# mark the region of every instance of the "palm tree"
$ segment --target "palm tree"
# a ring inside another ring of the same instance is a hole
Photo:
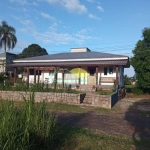
[[[6,53],[6,45],[8,49],[8,50],[13,49],[15,46],[17,42],[17,39],[15,35],[16,31],[13,27],[9,26],[6,21],[2,21],[2,24],[0,26],[0,48],[1,50],[3,46],[4,48],[4,53]]]

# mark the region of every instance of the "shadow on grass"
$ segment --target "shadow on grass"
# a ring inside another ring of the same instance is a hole
[[[144,99],[141,100],[133,103],[131,107],[130,105],[127,111],[126,111],[124,119],[128,122],[132,131],[130,132],[133,132],[132,137],[133,140],[136,148],[138,150],[146,149],[146,150],[150,149],[150,100]]]

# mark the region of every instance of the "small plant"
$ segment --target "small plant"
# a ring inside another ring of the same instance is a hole
[[[97,91],[97,89],[95,85],[93,85],[92,88],[92,90]]]
[[[115,92],[116,90],[116,85],[113,85],[112,87],[112,91]]]
[[[80,86],[78,85],[76,85],[76,89],[79,89]]]

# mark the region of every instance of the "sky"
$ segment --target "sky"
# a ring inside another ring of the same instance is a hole
[[[70,48],[88,47],[92,51],[105,52],[114,54],[125,55],[131,57],[133,56],[132,52],[138,40],[142,39],[142,30],[146,27],[150,27],[150,0],[83,0],[0,0],[0,22],[4,20],[9,24],[7,25],[13,26],[16,30],[16,35],[18,42],[14,49],[9,52],[18,54],[22,52],[24,48],[28,47],[31,44],[37,44],[46,49],[49,54],[57,53],[62,52],[70,52]],[[129,69],[125,69],[125,73],[130,77],[134,75],[134,70],[131,66]]]

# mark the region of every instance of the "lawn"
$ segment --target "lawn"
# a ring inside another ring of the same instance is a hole
[[[110,134],[96,130],[90,130],[81,128],[58,124],[59,127],[55,126],[52,131],[48,131],[50,135],[52,134],[56,136],[54,140],[51,135],[48,139],[46,139],[46,144],[50,138],[53,146],[51,148],[51,142],[49,146],[52,150],[102,150],[129,150],[129,149],[133,150],[138,149],[145,150],[149,150],[150,144],[150,140],[137,140],[127,137],[128,136]],[[44,128],[42,128],[42,121],[37,127],[37,123],[35,121],[39,122],[41,118],[37,118],[34,112],[37,114],[41,113],[41,111],[44,112],[43,110],[43,106],[45,106],[45,105],[41,105],[41,103],[36,103],[34,109],[32,113],[33,118],[30,118],[31,121],[29,125],[28,118],[26,122],[22,117],[17,119],[21,125],[21,120],[29,126],[29,131],[27,135],[25,134],[28,137],[33,137],[33,143],[37,142],[37,146],[35,146],[35,148],[40,147],[38,149],[42,150],[42,148],[43,147],[39,145],[40,143],[41,142],[45,142],[43,138],[44,134]],[[51,102],[52,103],[47,103],[46,106],[46,112],[56,111],[60,111],[75,112],[82,113],[88,110],[81,108],[78,106],[66,104]],[[1,123],[1,127],[3,126],[3,129],[4,130],[0,130],[0,135],[4,135],[2,136],[6,138],[4,132],[5,131],[11,136],[12,132],[13,131],[15,137],[9,137],[9,138],[14,140],[15,142],[15,149],[13,147],[13,143],[9,144],[12,145],[12,150],[14,150],[17,148],[17,140],[14,138],[21,135],[16,135],[16,133],[20,134],[18,129],[14,129],[12,125],[17,125],[15,119],[17,118],[13,117],[11,119],[11,123],[10,123],[9,122],[9,118],[8,118],[8,122],[2,121],[9,124],[4,126]],[[115,107],[111,110],[110,110],[102,108],[93,108],[92,111],[94,111],[106,114],[110,113],[119,109],[118,107]],[[20,111],[24,109],[24,102],[13,102],[15,110],[16,108],[17,113],[12,112],[17,116],[19,115],[18,110]],[[0,119],[1,119],[8,113],[7,118],[11,114],[10,111],[12,107],[9,102],[9,104],[9,109],[5,111],[5,115],[0,108],[0,113],[4,116],[0,115]],[[1,99],[0,103],[0,107],[1,109],[2,104],[7,106],[8,102],[6,101],[2,101]],[[5,149],[3,150],[8,149],[3,146],[2,148],[2,143],[4,138],[0,138],[0,148]],[[45,120],[45,125],[47,125],[48,121],[51,121],[46,119],[49,119],[47,118],[42,118],[47,120]],[[30,107],[28,107],[28,111],[23,115],[31,115],[27,113],[30,109]],[[26,127],[22,123],[22,128],[26,131]],[[43,150],[47,150],[49,148],[45,146]],[[4,131],[5,127],[9,127],[6,130],[5,129]],[[38,138],[41,138],[41,141],[39,141]],[[32,144],[32,141],[30,141],[30,144]],[[39,125],[41,125],[40,129]],[[30,130],[32,131],[30,134]],[[24,142],[24,146],[26,145]],[[38,107],[39,105],[40,109]],[[34,139],[35,136],[36,139]],[[21,144],[18,145],[21,146]],[[33,108],[32,104],[31,105]],[[10,129],[10,134],[9,132]],[[46,131],[45,134],[47,133]],[[24,137],[19,137],[22,138]]]
[[[145,150],[149,150],[150,144],[150,140],[138,140],[134,141],[133,139],[128,138],[124,136],[118,135],[112,135],[96,131],[93,131],[75,127],[63,126],[62,135],[63,140],[61,143],[60,150],[133,150],[138,149]]]

